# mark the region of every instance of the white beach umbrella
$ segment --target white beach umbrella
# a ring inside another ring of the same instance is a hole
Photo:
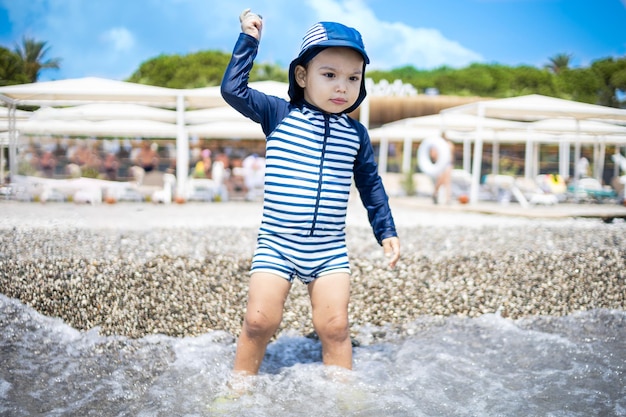
[[[100,121],[78,120],[42,120],[33,119],[26,121],[17,123],[17,128],[20,134],[55,135],[69,135],[103,137],[137,137],[160,138],[176,138],[177,134],[177,128],[175,124],[148,120],[106,120]]]
[[[176,112],[170,109],[166,109],[130,103],[93,103],[68,107],[43,107],[32,113],[32,118],[39,120],[90,120],[94,121],[103,120],[121,120],[128,119],[151,120],[172,123],[176,123]]]

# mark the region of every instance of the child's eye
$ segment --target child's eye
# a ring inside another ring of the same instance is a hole
[[[334,78],[335,75],[333,73],[329,72],[325,73],[324,72],[323,76],[329,78]]]
[[[350,79],[350,81],[354,81],[356,82],[360,81],[360,77],[356,76],[351,76]]]

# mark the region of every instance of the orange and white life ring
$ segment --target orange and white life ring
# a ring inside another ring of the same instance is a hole
[[[451,162],[450,148],[447,142],[441,137],[437,136],[435,137],[430,137],[423,140],[418,149],[417,155],[419,168],[424,173],[434,178],[439,176]],[[434,148],[437,154],[436,162],[431,159],[431,152]]]

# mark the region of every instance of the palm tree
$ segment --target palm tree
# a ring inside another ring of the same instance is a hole
[[[59,69],[60,59],[56,58],[45,60],[45,55],[49,52],[50,48],[46,46],[46,41],[37,41],[32,38],[23,37],[22,45],[16,45],[15,51],[23,62],[26,75],[31,82],[36,82],[42,69]]]
[[[570,54],[560,53],[549,59],[550,63],[544,66],[553,72],[553,73],[558,74],[563,71],[568,69],[571,62],[572,55]]]
[[[0,86],[28,83],[29,81],[24,73],[22,61],[17,54],[6,48],[0,46]]]

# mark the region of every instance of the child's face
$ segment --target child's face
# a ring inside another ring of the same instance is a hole
[[[308,63],[307,67],[297,66],[295,70],[295,79],[299,86],[303,88],[305,100],[323,111],[330,113],[342,113],[353,105],[359,97],[363,74],[363,58],[361,54],[351,48],[341,47],[330,47],[321,51]]]

